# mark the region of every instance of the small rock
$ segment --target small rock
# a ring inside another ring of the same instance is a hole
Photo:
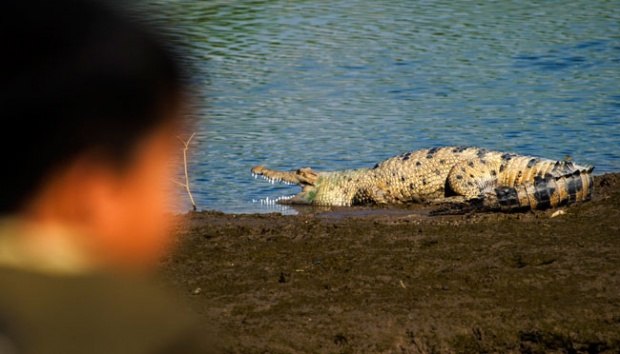
[[[566,214],[567,213],[563,210],[558,210],[554,212],[551,216],[551,218],[552,218],[562,215]]]

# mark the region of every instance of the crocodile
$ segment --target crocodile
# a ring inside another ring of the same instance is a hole
[[[303,191],[291,197],[279,198],[278,204],[308,204],[320,206],[347,206],[381,204],[434,203],[447,203],[472,206],[479,210],[508,211],[547,209],[589,200],[593,189],[593,166],[576,164],[570,161],[560,161],[470,146],[445,146],[417,150],[398,155],[378,163],[373,167],[334,171],[316,171],[308,167],[290,171],[270,170],[261,165],[252,168],[251,173],[256,177],[261,176],[272,182],[282,182],[300,186]]]

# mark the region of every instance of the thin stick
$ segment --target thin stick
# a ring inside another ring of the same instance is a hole
[[[191,202],[194,211],[198,210],[197,209],[196,205],[193,198],[189,185],[189,181],[187,165],[187,150],[189,149],[189,145],[195,134],[194,132],[187,141],[184,140],[177,136],[177,137],[184,145],[183,153],[184,167],[185,179],[185,183],[181,183],[173,180],[173,182],[185,188],[187,192]]]

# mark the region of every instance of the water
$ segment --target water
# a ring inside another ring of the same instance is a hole
[[[577,163],[596,165],[596,173],[620,172],[620,1],[448,1],[381,1],[359,0],[318,1],[144,1],[158,16],[157,20],[175,25],[177,40],[190,50],[189,60],[195,68],[194,81],[205,93],[199,102],[197,134],[190,148],[189,170],[191,187],[199,209],[241,213],[274,211],[294,213],[290,208],[260,204],[260,200],[298,192],[298,187],[272,184],[251,178],[250,167],[259,164],[285,170],[308,166],[320,170],[365,167],[402,152],[439,145],[473,145],[557,159],[570,155]],[[190,208],[184,194],[179,210]]]

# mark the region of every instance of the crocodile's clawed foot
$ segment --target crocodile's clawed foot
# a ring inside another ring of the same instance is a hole
[[[466,205],[458,204],[451,205],[445,205],[432,210],[429,213],[430,216],[455,215],[462,215],[471,213],[475,211],[475,208]]]
[[[444,198],[429,202],[429,204],[439,206],[429,212],[429,216],[452,215],[462,215],[484,210],[484,198],[466,198],[459,196],[456,197]]]

